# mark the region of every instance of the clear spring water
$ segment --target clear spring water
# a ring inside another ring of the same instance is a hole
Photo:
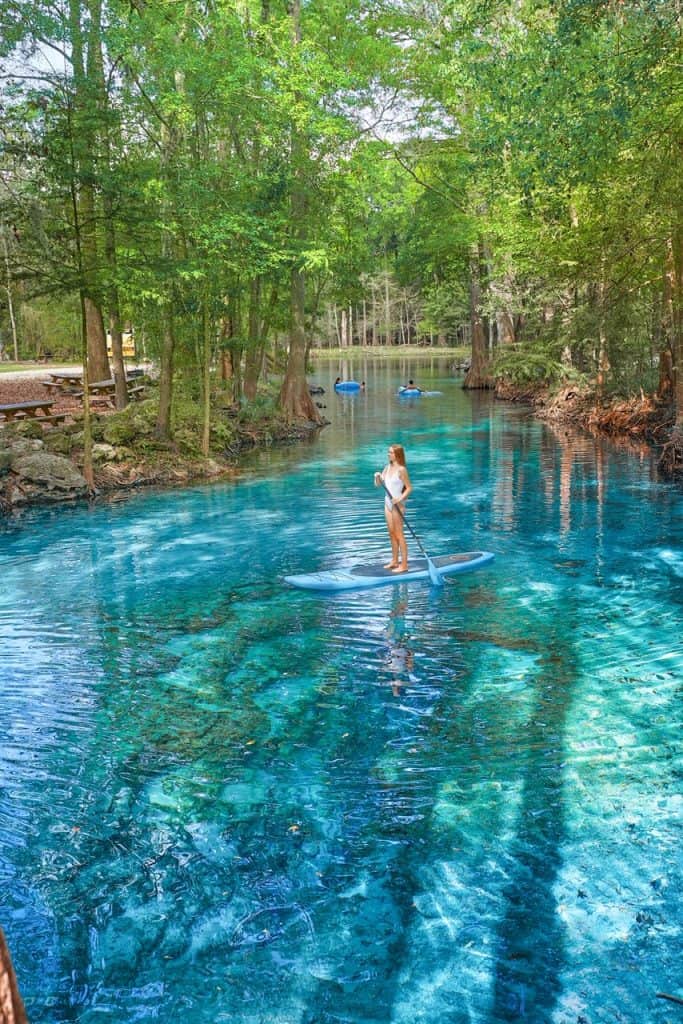
[[[132,496],[123,501],[30,513],[0,532],[0,913],[32,1024],[153,1021],[193,1024],[330,1024],[681,1021],[681,1008],[656,996],[658,990],[683,995],[680,899],[681,881],[680,688],[683,671],[683,495],[656,479],[650,457],[551,430],[485,395],[465,395],[444,366],[434,363],[348,367],[369,382],[365,395],[322,397],[331,425],[309,444],[252,458],[238,483]],[[381,495],[371,484],[391,440],[405,444],[415,490],[409,517],[432,554],[484,547],[497,553],[495,565],[433,591],[423,583],[327,597],[286,588],[280,576],[387,555]],[[399,401],[391,392],[408,375],[442,395]],[[316,378],[328,388],[338,369],[322,365]]]

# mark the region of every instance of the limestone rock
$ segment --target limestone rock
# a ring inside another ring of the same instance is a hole
[[[43,440],[25,438],[17,436],[13,436],[6,441],[7,446],[12,452],[14,457],[41,450],[45,447]]]
[[[15,478],[15,484],[23,496],[23,500],[29,501],[34,499],[61,500],[65,498],[84,496],[87,492],[87,482],[72,462],[61,456],[43,451],[27,454],[19,455],[12,460],[11,468]],[[12,501],[17,500],[16,491]]]
[[[97,443],[93,445],[92,453],[94,461],[99,463],[116,460],[117,455],[116,449],[113,445],[106,443]]]

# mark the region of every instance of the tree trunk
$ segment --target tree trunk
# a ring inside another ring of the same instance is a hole
[[[289,351],[286,371],[280,394],[280,404],[286,419],[290,422],[302,419],[318,424],[323,423],[322,418],[311,397],[306,379],[305,293],[305,279],[302,271],[294,267],[291,276],[291,321]]]
[[[258,382],[262,368],[264,352],[264,339],[261,334],[261,277],[254,277],[250,283],[250,297],[248,317],[248,345],[246,349],[243,388],[245,396],[250,402],[256,398]]]
[[[175,343],[174,319],[172,301],[167,301],[162,310],[162,323],[163,327],[162,344],[160,356],[159,403],[155,432],[157,437],[163,440],[169,440],[171,433],[172,398],[173,386],[173,366]]]
[[[497,338],[499,345],[504,346],[513,344],[516,340],[514,318],[510,312],[505,310],[496,312],[496,324]]]
[[[663,400],[673,400],[675,395],[675,374],[673,354],[674,317],[673,310],[673,280],[674,276],[673,259],[673,245],[671,240],[667,247],[662,284],[662,297],[659,333],[660,337],[659,352],[659,371],[658,396]]]
[[[71,0],[72,54],[75,91],[74,103],[76,168],[79,181],[78,190],[80,214],[81,254],[87,336],[89,381],[109,380],[110,374],[98,271],[98,249],[96,229],[96,202],[92,182],[96,175],[96,164],[99,151],[99,141],[93,125],[101,121],[92,108],[97,105],[98,87],[96,76],[98,54],[101,49],[101,0],[91,0],[88,4],[88,43],[87,66],[84,60],[79,0]]]
[[[90,494],[94,493],[94,476],[92,458],[92,433],[89,391],[89,381],[95,379],[91,377],[88,355],[87,310],[87,300],[85,292],[85,281],[81,211],[79,200],[79,148],[82,142],[79,129],[78,110],[74,108],[70,119],[68,140],[71,164],[70,171],[70,194],[79,289],[81,340],[81,351],[83,375],[83,474]],[[70,7],[71,28],[74,42],[74,69],[78,68],[82,78],[82,51],[80,47],[80,26],[77,0],[72,0]]]
[[[4,223],[0,229],[2,233],[6,273],[6,287],[8,310],[12,332],[13,352],[15,361],[19,361],[18,336],[14,308],[12,288],[12,278],[10,266],[9,252],[9,248],[7,236],[7,228]]]
[[[292,122],[291,137],[292,182],[290,201],[291,221],[296,252],[290,278],[291,316],[287,365],[280,395],[280,404],[287,422],[304,419],[319,425],[323,420],[311,397],[306,378],[305,283],[304,271],[298,264],[298,253],[304,246],[307,235],[306,219],[307,211],[307,186],[304,173],[304,162],[308,155],[301,129]],[[295,47],[301,43],[301,0],[291,0],[290,9],[292,32],[292,42]],[[299,98],[295,92],[295,100]]]
[[[83,476],[87,483],[89,495],[93,495],[95,491],[92,452],[93,446],[89,383],[97,378],[90,377],[87,328],[87,300],[82,288],[80,292],[83,376]]]
[[[474,245],[470,255],[470,315],[471,337],[471,361],[470,368],[464,377],[463,388],[468,389],[486,389],[493,387],[493,382],[489,372],[489,363],[486,334],[484,327],[481,309],[482,273],[481,245]]]
[[[112,351],[113,374],[115,385],[115,404],[118,411],[125,408],[128,403],[128,396],[122,339],[120,306],[117,279],[117,254],[114,209],[114,199],[110,182],[113,167],[111,129],[111,112],[104,73],[101,32],[101,3],[91,2],[92,15],[89,48],[89,71],[97,92],[97,104],[101,115],[100,119],[104,166],[107,173],[102,192],[104,247],[107,266],[107,283],[106,288]],[[120,139],[114,142],[114,151],[120,150]]]
[[[210,447],[211,406],[210,377],[211,351],[212,324],[210,313],[210,302],[209,289],[207,285],[203,298],[202,307],[202,347],[201,351],[202,363],[202,435],[201,450],[204,457],[208,458]]]
[[[0,929],[0,1024],[28,1024],[28,1020],[19,991],[8,948],[4,935]]]
[[[374,279],[371,283],[371,311],[372,320],[371,325],[371,343],[374,348],[377,343],[378,332],[377,331],[377,303]]]
[[[671,342],[673,361],[675,415],[675,425],[679,431],[683,430],[683,210],[681,210],[673,236],[671,249],[672,281],[672,335]]]
[[[608,353],[608,343],[605,324],[605,305],[606,293],[605,270],[605,262],[604,257],[601,261],[601,275],[598,292],[599,312],[599,340],[597,386],[598,392],[602,393],[604,389],[606,376],[610,368]]]

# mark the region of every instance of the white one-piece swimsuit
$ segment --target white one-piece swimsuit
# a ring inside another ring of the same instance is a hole
[[[383,477],[383,481],[390,493],[392,498],[398,498],[404,492],[404,482],[398,474],[391,474],[386,471]],[[385,506],[389,511],[393,510],[393,504],[388,494],[385,497]]]

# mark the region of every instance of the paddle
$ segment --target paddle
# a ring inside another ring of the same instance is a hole
[[[444,582],[437,569],[427,553],[420,539],[406,518],[400,506],[391,506],[397,508],[405,526],[407,527],[415,540],[421,552],[426,559],[431,583],[436,586],[443,586]],[[384,481],[385,480],[381,480],[382,486],[387,495],[391,498],[393,503],[393,498]]]

